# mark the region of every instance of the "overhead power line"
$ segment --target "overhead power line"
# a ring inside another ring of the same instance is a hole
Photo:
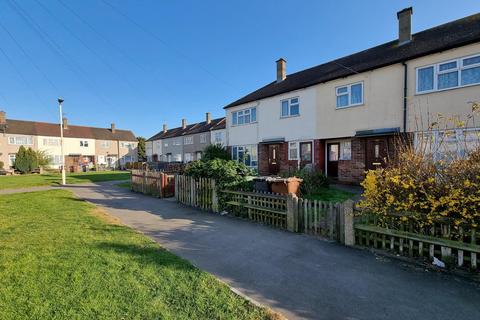
[[[117,52],[121,54],[125,59],[129,61],[143,72],[149,75],[154,77],[156,81],[160,82],[165,89],[163,93],[167,98],[168,100],[175,101],[172,99],[168,99],[168,94],[172,93],[174,90],[164,79],[160,78],[156,72],[150,68],[148,68],[140,63],[123,49],[101,33],[100,31],[85,19],[79,14],[70,6],[66,4],[63,0],[57,0],[63,7],[73,15],[93,32],[100,38],[109,45]]]
[[[90,83],[91,81],[85,71],[81,67],[77,65],[73,59],[70,61],[69,57],[62,49],[55,40],[52,39],[48,33],[43,30],[41,26],[37,24],[33,18],[25,11],[13,0],[6,0],[12,10],[19,16],[24,20],[24,21],[40,38],[48,47],[64,61],[71,71],[81,78],[82,82],[98,99],[105,103],[109,105],[113,108],[113,106],[104,96],[99,94],[94,87],[92,87]]]
[[[182,52],[169,44],[167,42],[151,31],[143,26],[135,20],[117,8],[106,0],[102,0],[103,3],[109,7],[115,12],[127,20],[134,25],[139,29],[147,34],[151,37],[156,40],[164,46],[172,51],[182,58],[198,68],[199,68],[216,80],[226,86],[231,87],[231,85],[225,81],[221,79],[214,74],[205,67],[192,59],[187,55]]]
[[[0,22],[0,28],[4,30],[13,41],[16,45],[22,52],[29,61],[45,79],[52,87],[56,92],[57,96],[60,92],[60,91],[56,85],[54,83],[47,75],[38,65],[35,61],[28,53],[20,43],[8,29]]]
[[[35,0],[39,6],[43,8],[43,10],[49,14],[54,20],[68,32],[70,33],[70,35],[76,39],[89,51],[100,61],[113,73],[122,81],[124,81],[131,89],[135,90],[133,85],[128,79],[123,77],[120,73],[116,71],[114,67],[104,58],[99,54],[84,41],[79,37],[66,25],[58,19],[56,17],[47,7],[38,0]]]
[[[31,84],[17,67],[11,58],[2,47],[0,47],[0,51],[6,59],[7,61],[15,72],[16,72],[19,77],[24,83],[28,89],[30,89],[37,98],[42,101],[45,102]]]

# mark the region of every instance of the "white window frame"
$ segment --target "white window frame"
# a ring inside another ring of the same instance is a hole
[[[111,146],[111,141],[107,140],[102,140],[101,145],[102,148],[110,148]]]
[[[89,147],[89,143],[88,140],[80,140],[80,147],[85,147],[85,148]]]
[[[285,118],[296,117],[300,116],[300,100],[299,96],[298,96],[290,98],[281,100],[280,103],[280,118]],[[298,114],[291,115],[291,106],[294,105],[298,105]],[[283,103],[286,102],[287,102],[288,106],[287,105],[288,110],[287,115],[283,115]],[[291,101],[295,99],[297,99],[297,103],[292,103]]]
[[[23,136],[19,135],[21,136],[12,136],[8,137],[8,144],[11,145],[33,145],[33,137],[31,136]],[[21,139],[25,139],[26,143],[19,143],[18,140]]]
[[[201,134],[200,137],[200,143],[207,143],[207,136],[204,132],[204,134]]]
[[[359,106],[364,105],[365,96],[364,95],[364,81],[359,81],[361,82],[357,82],[346,85],[339,86],[335,87],[335,93],[336,93],[335,97],[335,101],[336,109],[343,109],[351,107]],[[362,101],[358,103],[352,103],[351,87],[357,85],[359,84],[361,85]],[[337,99],[337,97],[342,96],[347,94],[348,98],[348,104],[344,106],[338,106]],[[347,92],[339,94],[338,90],[343,88],[347,88]]]
[[[184,145],[192,145],[193,143],[193,136],[186,136],[188,137],[184,137]]]
[[[426,65],[419,67],[415,69],[416,78],[415,87],[415,91],[416,95],[426,94],[434,92],[438,92],[472,86],[480,85],[480,82],[470,84],[462,85],[462,72],[469,69],[473,68],[480,67],[480,62],[468,66],[464,66],[464,60],[469,58],[480,57],[479,53],[471,55],[465,56],[453,59],[446,60],[433,64]],[[419,79],[419,71],[428,68],[432,66],[434,71],[433,82],[433,89],[431,90],[418,91]],[[442,74],[453,72],[458,72],[458,85],[453,87],[438,89],[438,76]],[[440,71],[440,65],[447,64],[447,63],[456,62],[457,65],[456,68],[443,71]]]
[[[214,136],[216,144],[217,143],[222,143],[223,141],[223,137],[222,132],[215,132],[215,136]]]
[[[347,140],[343,141],[340,141],[339,160],[352,160],[352,147],[351,140]],[[347,147],[348,151],[349,149],[348,156],[345,154],[345,150]]]
[[[299,160],[299,145],[298,141],[294,141],[292,142],[288,142],[288,160]],[[291,157],[291,153],[292,149],[295,149],[295,158],[293,158]]]
[[[252,149],[256,149],[256,155],[250,154],[250,165],[246,164],[244,164],[251,168],[257,168],[258,166],[258,145],[234,145],[236,146],[232,146],[232,159],[235,161],[239,161],[239,160],[238,156],[240,149],[245,153],[246,150],[250,148]],[[234,155],[234,150],[238,151],[236,155]],[[254,166],[251,162],[255,162]]]
[[[12,167],[13,167],[14,164],[16,159],[16,154],[9,154],[8,156],[9,162],[9,166]]]
[[[231,125],[234,126],[248,125],[249,124],[256,123],[257,121],[258,116],[257,111],[257,107],[251,107],[249,108],[248,108],[232,112],[232,120]],[[255,120],[252,120],[252,110],[255,110]],[[249,122],[245,122],[245,117],[248,115],[250,118]],[[239,121],[240,117],[244,118],[243,123],[239,123]],[[236,123],[235,124],[234,119],[236,119]]]

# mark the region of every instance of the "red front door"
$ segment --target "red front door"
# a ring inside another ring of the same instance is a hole
[[[280,153],[279,155],[280,149],[280,145],[274,144],[272,144],[268,146],[269,153],[268,151],[269,156],[268,163],[269,170],[269,174],[273,175],[277,175],[279,171],[279,159]]]

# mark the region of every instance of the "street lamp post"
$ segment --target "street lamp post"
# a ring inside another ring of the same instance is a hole
[[[61,163],[62,167],[61,171],[62,177],[62,185],[66,185],[66,179],[65,162],[64,147],[63,124],[63,120],[62,103],[65,101],[61,98],[58,98],[59,109],[60,117],[60,125],[61,145]]]

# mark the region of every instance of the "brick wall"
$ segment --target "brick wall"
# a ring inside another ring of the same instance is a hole
[[[285,142],[277,145],[280,145],[278,158],[279,164],[280,173],[290,173],[296,170],[298,166],[298,160],[288,160],[288,142]],[[315,168],[319,170],[324,171],[325,162],[325,146],[324,141],[318,140],[314,140],[313,144],[314,154],[314,159],[313,159]],[[268,162],[269,154],[269,149],[268,145],[264,144],[260,144],[258,148],[259,168],[259,174],[264,175],[269,175],[269,167]]]
[[[365,139],[355,138],[351,138],[351,160],[339,160],[338,165],[338,178],[339,182],[350,183],[357,183],[361,182],[364,178],[365,174]]]

